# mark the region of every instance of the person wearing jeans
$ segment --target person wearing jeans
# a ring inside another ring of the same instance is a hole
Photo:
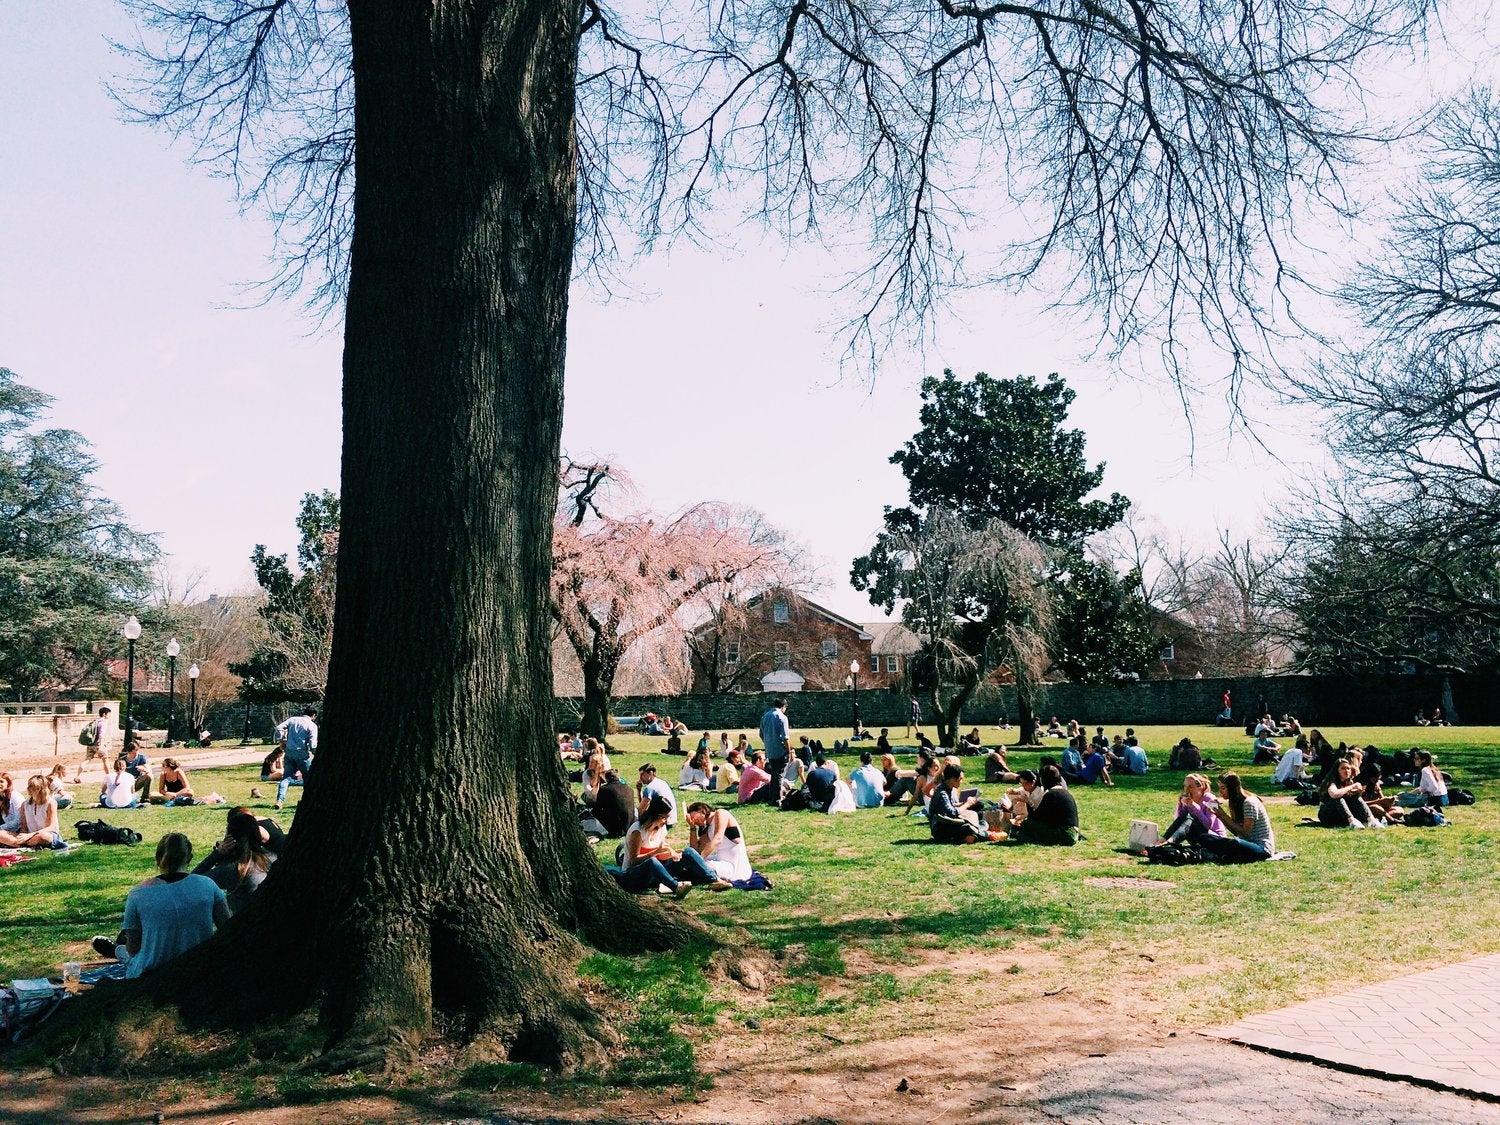
[[[658,796],[653,796],[637,821],[627,833],[624,842],[621,869],[615,876],[622,888],[639,894],[658,886],[672,886],[674,893],[680,896],[694,885],[704,885],[716,890],[727,889],[731,884],[718,878],[699,853],[690,847],[677,852],[666,846],[667,821],[670,805]]]
[[[309,705],[301,715],[290,717],[276,728],[277,739],[284,744],[283,773],[277,784],[276,808],[283,808],[288,787],[293,784],[304,784],[310,768],[313,754],[317,750],[318,730],[315,720],[317,710]],[[300,772],[302,781],[294,780]]]

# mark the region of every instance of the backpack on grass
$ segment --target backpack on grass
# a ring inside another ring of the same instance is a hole
[[[75,827],[80,841],[101,844],[122,844],[133,846],[141,841],[142,835],[138,832],[128,828],[113,826],[101,820],[76,822]]]
[[[1409,810],[1404,819],[1404,825],[1411,827],[1437,827],[1449,823],[1437,807],[1422,807]]]
[[[1476,799],[1474,793],[1470,790],[1459,788],[1450,788],[1449,793],[1449,801],[1450,805],[1473,805]]]

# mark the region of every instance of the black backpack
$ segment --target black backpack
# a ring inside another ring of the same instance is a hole
[[[1450,805],[1473,805],[1476,799],[1474,793],[1470,790],[1459,788],[1454,788],[1449,790],[1449,801]]]
[[[101,844],[122,844],[133,846],[143,839],[140,833],[128,828],[113,826],[101,820],[76,822],[75,827],[80,841]]]

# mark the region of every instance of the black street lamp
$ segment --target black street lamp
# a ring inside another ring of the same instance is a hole
[[[190,682],[191,699],[189,708],[190,740],[196,740],[198,736],[196,714],[196,682],[200,675],[200,670],[197,664],[193,663],[187,672]]]
[[[135,660],[135,645],[142,632],[142,628],[137,618],[131,614],[122,630],[122,634],[127,641],[128,651],[127,696],[124,718],[125,736],[128,740],[133,730],[133,687]]]
[[[846,681],[851,691],[853,736],[857,738],[860,734],[861,728],[858,693],[858,677],[860,666],[858,660],[851,660],[849,667],[850,674]]]
[[[249,746],[252,742],[251,715],[251,704],[248,699],[244,701],[245,708],[244,725],[241,746]]]
[[[170,747],[174,745],[173,736],[175,725],[175,668],[176,658],[180,653],[181,647],[175,637],[169,641],[165,651],[169,661],[169,711],[167,725],[167,735],[165,746]]]

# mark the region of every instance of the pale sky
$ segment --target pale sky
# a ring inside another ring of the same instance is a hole
[[[228,184],[191,165],[163,134],[122,122],[102,83],[120,67],[107,42],[130,34],[124,16],[110,0],[0,1],[0,364],[56,399],[50,424],[77,429],[91,441],[100,463],[97,484],[140,529],[157,533],[176,573],[203,573],[202,594],[252,586],[248,557],[257,541],[282,552],[295,546],[294,513],[303,492],[338,487],[341,336],[337,326],[321,331],[292,305],[247,308],[244,284],[266,276],[270,235],[261,220],[240,216]],[[1072,421],[1088,433],[1090,461],[1106,460],[1105,489],[1120,491],[1173,536],[1208,544],[1218,524],[1249,535],[1273,518],[1291,470],[1242,438],[1227,438],[1221,403],[1203,402],[1194,449],[1174,391],[1161,379],[1122,376],[1086,356],[1094,331],[1043,311],[1041,300],[975,290],[955,301],[927,355],[892,358],[874,378],[841,369],[829,328],[840,308],[826,291],[842,264],[817,247],[788,251],[769,240],[731,250],[679,250],[649,259],[632,272],[633,297],[610,300],[576,286],[570,323],[564,443],[571,452],[610,455],[631,473],[645,502],[663,511],[710,498],[758,507],[821,558],[827,583],[816,600],[860,621],[881,617],[847,582],[850,560],[869,547],[885,505],[904,502],[904,481],[887,457],[916,429],[919,378],[946,368],[1001,376],[1059,371],[1078,392]],[[1309,418],[1257,403],[1258,435],[1290,466],[1321,457]]]

